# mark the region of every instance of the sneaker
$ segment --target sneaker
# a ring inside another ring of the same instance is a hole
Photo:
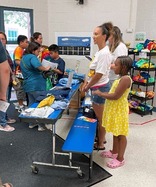
[[[8,125],[7,125],[4,127],[0,125],[0,131],[11,132],[15,130],[15,128]]]
[[[20,105],[22,106],[19,106],[18,112],[23,112],[21,111],[25,110],[26,105],[25,107],[25,105]]]
[[[52,124],[45,124],[45,126],[47,129],[52,131]]]
[[[44,127],[38,125],[38,131],[44,131],[45,129],[46,128],[42,128]]]
[[[31,129],[39,125],[37,124],[30,124],[29,127]]]
[[[20,108],[19,104],[18,106],[17,104],[15,107],[16,110],[19,110]]]
[[[16,122],[16,120],[14,119],[9,118],[7,121],[7,123],[11,124]]]
[[[18,104],[17,106],[14,102],[15,108],[16,110],[18,106]]]
[[[19,112],[23,110],[28,106],[24,105],[17,105],[16,104],[15,109],[19,111]]]

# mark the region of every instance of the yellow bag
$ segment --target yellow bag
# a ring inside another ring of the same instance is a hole
[[[40,108],[46,106],[51,106],[55,99],[56,98],[52,95],[49,96],[44,99],[38,104],[37,108]]]

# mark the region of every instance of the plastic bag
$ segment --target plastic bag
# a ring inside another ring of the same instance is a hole
[[[49,71],[44,71],[43,70],[42,75],[45,79],[52,75],[53,75],[53,71],[51,70],[47,70]]]
[[[12,77],[12,85],[15,90],[18,90],[21,86],[21,81],[16,77],[17,76],[13,74]]]
[[[96,119],[96,115],[92,107],[85,106],[83,109],[83,116],[90,118]]]
[[[52,82],[50,77],[46,78],[46,89],[47,91],[51,89],[53,87]]]
[[[40,108],[46,106],[51,106],[55,99],[56,98],[52,95],[49,96],[44,99],[38,104],[37,108]]]

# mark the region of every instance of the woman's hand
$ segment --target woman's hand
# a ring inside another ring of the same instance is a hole
[[[85,82],[82,88],[83,93],[84,92],[86,92],[90,89],[87,87],[88,84],[89,83]]]
[[[46,66],[44,71],[46,71],[50,70],[51,67],[50,66]]]
[[[89,88],[88,89],[87,84],[85,88],[84,86],[84,92],[88,92]]]

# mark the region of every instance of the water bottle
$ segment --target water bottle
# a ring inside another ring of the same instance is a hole
[[[78,59],[75,67],[75,73],[78,73],[79,65],[80,65],[80,61]]]

